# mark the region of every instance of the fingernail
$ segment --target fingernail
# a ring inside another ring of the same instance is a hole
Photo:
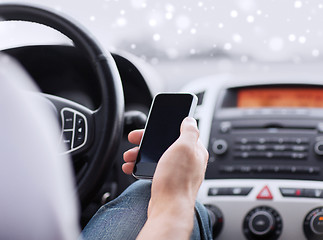
[[[192,124],[197,127],[197,123],[195,119],[192,117],[187,117],[183,120],[186,122],[190,124]]]

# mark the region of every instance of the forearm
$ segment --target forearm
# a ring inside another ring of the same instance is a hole
[[[147,220],[137,239],[143,240],[148,239],[152,239],[156,240],[161,239],[189,239],[192,232],[193,227],[194,211],[194,204],[188,203],[178,202],[170,200],[171,204],[168,202],[164,203],[164,206],[152,206],[155,207],[151,211]]]

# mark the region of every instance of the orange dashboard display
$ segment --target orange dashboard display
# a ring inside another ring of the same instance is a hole
[[[302,107],[323,108],[323,89],[317,88],[248,88],[238,90],[237,101],[237,108],[252,108],[275,107]]]

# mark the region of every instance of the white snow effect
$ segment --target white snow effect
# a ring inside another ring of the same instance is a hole
[[[250,15],[248,17],[247,15],[246,21],[249,23],[253,23],[255,19],[254,20],[254,16]]]
[[[191,34],[196,34],[197,30],[194,28],[193,27],[190,31]]]
[[[236,18],[238,16],[238,12],[236,10],[232,10],[230,13],[230,15],[232,18]]]
[[[160,35],[156,33],[156,34],[153,35],[153,39],[154,41],[158,41],[162,38],[161,37]]]
[[[321,54],[320,53],[318,49],[313,49],[312,52],[312,56],[317,57]]]
[[[149,19],[149,22],[148,22],[151,27],[155,27],[157,24],[157,20],[155,19]]]
[[[301,8],[302,6],[302,2],[300,1],[295,1],[294,3],[294,7],[297,8]]]
[[[296,40],[296,36],[294,34],[290,34],[288,37],[289,41],[294,42]]]
[[[232,48],[232,44],[230,43],[225,43],[224,45],[224,49],[227,50],[231,50]]]
[[[274,37],[269,40],[269,49],[275,52],[277,52],[281,51],[284,47],[284,40],[282,38],[278,37]]]
[[[90,16],[90,21],[95,21],[96,19],[96,17],[94,16]]]
[[[318,7],[318,8],[322,9],[323,8],[323,4],[319,4]]]
[[[232,38],[234,42],[239,43],[242,41],[242,37],[238,34],[237,33],[233,35]]]
[[[261,10],[257,10],[256,14],[257,12],[257,15],[261,15],[262,13],[262,11]]]
[[[165,6],[166,14],[165,12],[165,17],[168,21],[169,20],[173,19],[173,14],[175,11],[175,7],[171,4],[166,4]]]
[[[166,4],[165,8],[167,12],[174,12],[175,11],[175,7],[171,4]]]
[[[255,0],[240,0],[238,1],[237,2],[238,6],[239,4],[240,9],[246,12],[255,10],[256,6]]]
[[[127,20],[125,18],[121,17],[119,18],[118,18],[116,22],[119,27],[123,27],[127,25]]]
[[[184,32],[180,29],[178,29],[177,32],[178,35],[180,35]]]
[[[198,6],[201,7],[204,5],[203,2],[199,1],[201,2],[198,2]]]
[[[131,44],[130,48],[131,46],[131,49],[136,49],[136,44]]]
[[[306,41],[306,37],[302,36],[301,35],[298,39],[299,43],[304,44]]]
[[[190,49],[190,54],[192,55],[196,54],[196,50],[194,49]]]
[[[121,10],[120,13],[120,15],[125,15],[125,10]]]
[[[218,26],[221,30],[224,26],[224,24],[223,23],[219,23]]]
[[[177,17],[176,22],[176,26],[180,29],[182,30],[187,29],[190,25],[191,24],[190,21],[189,17],[188,17],[185,15],[179,15],[181,16]]]
[[[165,17],[167,20],[171,20],[173,18],[173,14],[171,12],[167,12],[165,15]]]
[[[145,8],[147,5],[146,0],[131,0],[131,5],[135,8]]]

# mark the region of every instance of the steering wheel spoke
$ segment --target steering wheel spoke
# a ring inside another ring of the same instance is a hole
[[[94,121],[93,116],[95,112],[79,104],[64,98],[59,97],[47,94],[43,94],[55,107],[61,126],[61,137],[60,142],[64,143],[66,151],[63,153],[69,153],[73,155],[79,154],[83,152],[89,148],[92,142],[94,135]]]

